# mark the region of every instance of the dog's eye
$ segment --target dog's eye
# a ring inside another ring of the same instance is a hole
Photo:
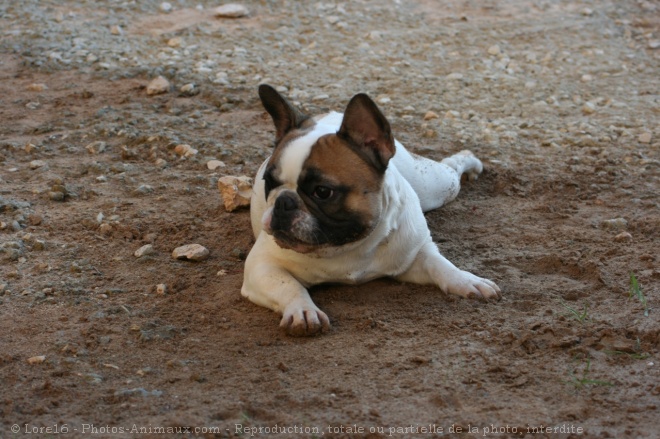
[[[313,194],[312,195],[316,198],[320,200],[326,200],[333,196],[334,194],[334,190],[325,186],[317,186],[314,190]]]

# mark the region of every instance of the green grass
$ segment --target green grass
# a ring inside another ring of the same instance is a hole
[[[591,363],[589,358],[587,358],[585,367],[582,371],[582,376],[580,377],[575,376],[573,372],[571,372],[571,379],[566,383],[573,385],[577,389],[581,389],[587,386],[614,386],[614,384],[610,382],[601,380],[591,379],[589,376]]]
[[[567,316],[574,318],[582,324],[584,324],[587,319],[588,305],[584,304],[582,313],[580,312],[570,306],[564,301],[560,298],[560,302],[563,307],[569,311],[569,315],[568,313]]]
[[[630,272],[630,281],[629,298],[636,297],[642,304],[644,308],[644,316],[649,316],[649,310],[646,298],[642,291],[634,272]]]

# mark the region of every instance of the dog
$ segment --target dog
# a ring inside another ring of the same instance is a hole
[[[307,336],[327,331],[330,327],[329,317],[315,305],[308,292],[309,287],[324,283],[360,284],[381,277],[389,277],[405,282],[436,285],[444,292],[468,298],[501,299],[500,288],[492,281],[459,269],[442,256],[432,238],[423,213],[452,201],[459,192],[462,173],[474,180],[483,171],[483,164],[469,151],[463,151],[437,162],[408,152],[392,135],[390,125],[375,103],[365,94],[357,94],[349,102],[343,114],[335,112],[315,117],[307,116],[293,106],[270,85],[259,86],[259,96],[275,127],[274,153],[260,166],[254,181],[250,215],[256,241],[245,262],[244,280],[241,293],[251,301],[282,314],[280,326],[290,335]]]

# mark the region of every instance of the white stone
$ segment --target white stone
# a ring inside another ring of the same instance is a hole
[[[229,212],[233,211],[243,206],[249,206],[252,193],[252,188],[253,182],[252,178],[245,176],[223,176],[218,181],[218,188],[222,196],[225,208]]]
[[[436,113],[432,111],[428,111],[424,116],[424,120],[426,121],[439,118],[439,115]]]
[[[583,76],[582,74],[581,81],[584,82],[589,82],[593,80],[593,76],[589,74],[584,74]]]
[[[39,355],[41,356],[36,356],[28,358],[27,361],[30,364],[40,364],[44,362],[46,358],[44,355]]]
[[[170,84],[168,80],[162,76],[159,76],[155,78],[148,84],[146,89],[147,95],[154,95],[166,93],[170,90]]]
[[[582,112],[587,115],[592,114],[596,111],[596,106],[594,103],[590,102],[586,102],[583,106],[582,108]]]
[[[447,74],[446,79],[451,80],[463,79],[463,74],[459,73],[452,73],[448,75]]]
[[[652,138],[652,134],[649,132],[644,132],[638,136],[638,141],[641,143],[648,144],[651,142]]]
[[[162,2],[164,3],[161,3],[159,7],[160,7],[161,11],[168,13],[172,11],[172,6],[171,4],[167,2]]]
[[[122,28],[118,25],[114,25],[110,28],[110,32],[113,36],[114,35],[118,36],[123,34],[123,32]]]
[[[231,3],[217,7],[213,10],[213,14],[217,17],[230,18],[238,18],[246,16],[249,14],[249,10],[244,6],[239,4]]]
[[[174,150],[176,154],[182,157],[190,157],[195,155],[199,152],[197,150],[186,144],[180,144],[176,146]]]
[[[167,288],[166,284],[158,284],[156,287],[156,293],[160,295],[162,295],[166,294],[167,290]]]
[[[201,261],[207,259],[209,254],[209,250],[202,246],[198,244],[189,244],[177,248],[173,250],[172,254],[172,258],[177,259],[185,259],[195,261]]]
[[[156,252],[152,244],[146,244],[134,252],[134,256],[137,258],[150,255]]]
[[[90,154],[96,154],[100,153],[104,151],[106,147],[106,142],[100,141],[96,141],[89,144],[85,147]]]
[[[41,160],[32,160],[29,165],[32,170],[33,168],[33,170],[47,166],[47,164],[45,161]]]
[[[493,45],[488,49],[488,53],[491,55],[497,55],[501,53],[500,47],[497,45]]]
[[[210,170],[216,170],[216,169],[221,167],[225,167],[226,165],[225,163],[219,160],[211,160],[207,162],[207,168]]]

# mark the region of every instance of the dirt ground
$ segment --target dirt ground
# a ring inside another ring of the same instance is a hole
[[[379,1],[345,2],[245,1],[250,16],[234,19],[212,17],[213,1],[171,1],[171,11],[159,1],[31,1],[0,4],[0,437],[429,437],[656,438],[660,436],[659,289],[660,5],[645,1]],[[279,332],[279,316],[240,297],[243,261],[253,242],[247,209],[226,213],[216,185],[222,175],[252,175],[270,150],[274,129],[255,92],[261,81],[277,87],[310,114],[343,109],[353,93],[369,92],[389,119],[397,138],[414,151],[436,160],[467,147],[483,160],[486,170],[477,182],[465,184],[457,200],[426,217],[443,254],[460,267],[498,282],[504,298],[495,304],[449,298],[434,288],[380,280],[359,286],[323,286],[312,289],[313,300],[331,317],[332,329],[324,336],[297,339]],[[172,249],[192,242],[208,247],[211,256],[201,263],[173,260]],[[160,73],[172,83],[168,93],[147,96],[146,85]],[[183,159],[174,151],[177,144],[189,144],[199,153]],[[136,259],[133,252],[149,242],[156,252]],[[211,158],[226,164],[213,171],[206,167]],[[640,289],[632,288],[631,272]]]

